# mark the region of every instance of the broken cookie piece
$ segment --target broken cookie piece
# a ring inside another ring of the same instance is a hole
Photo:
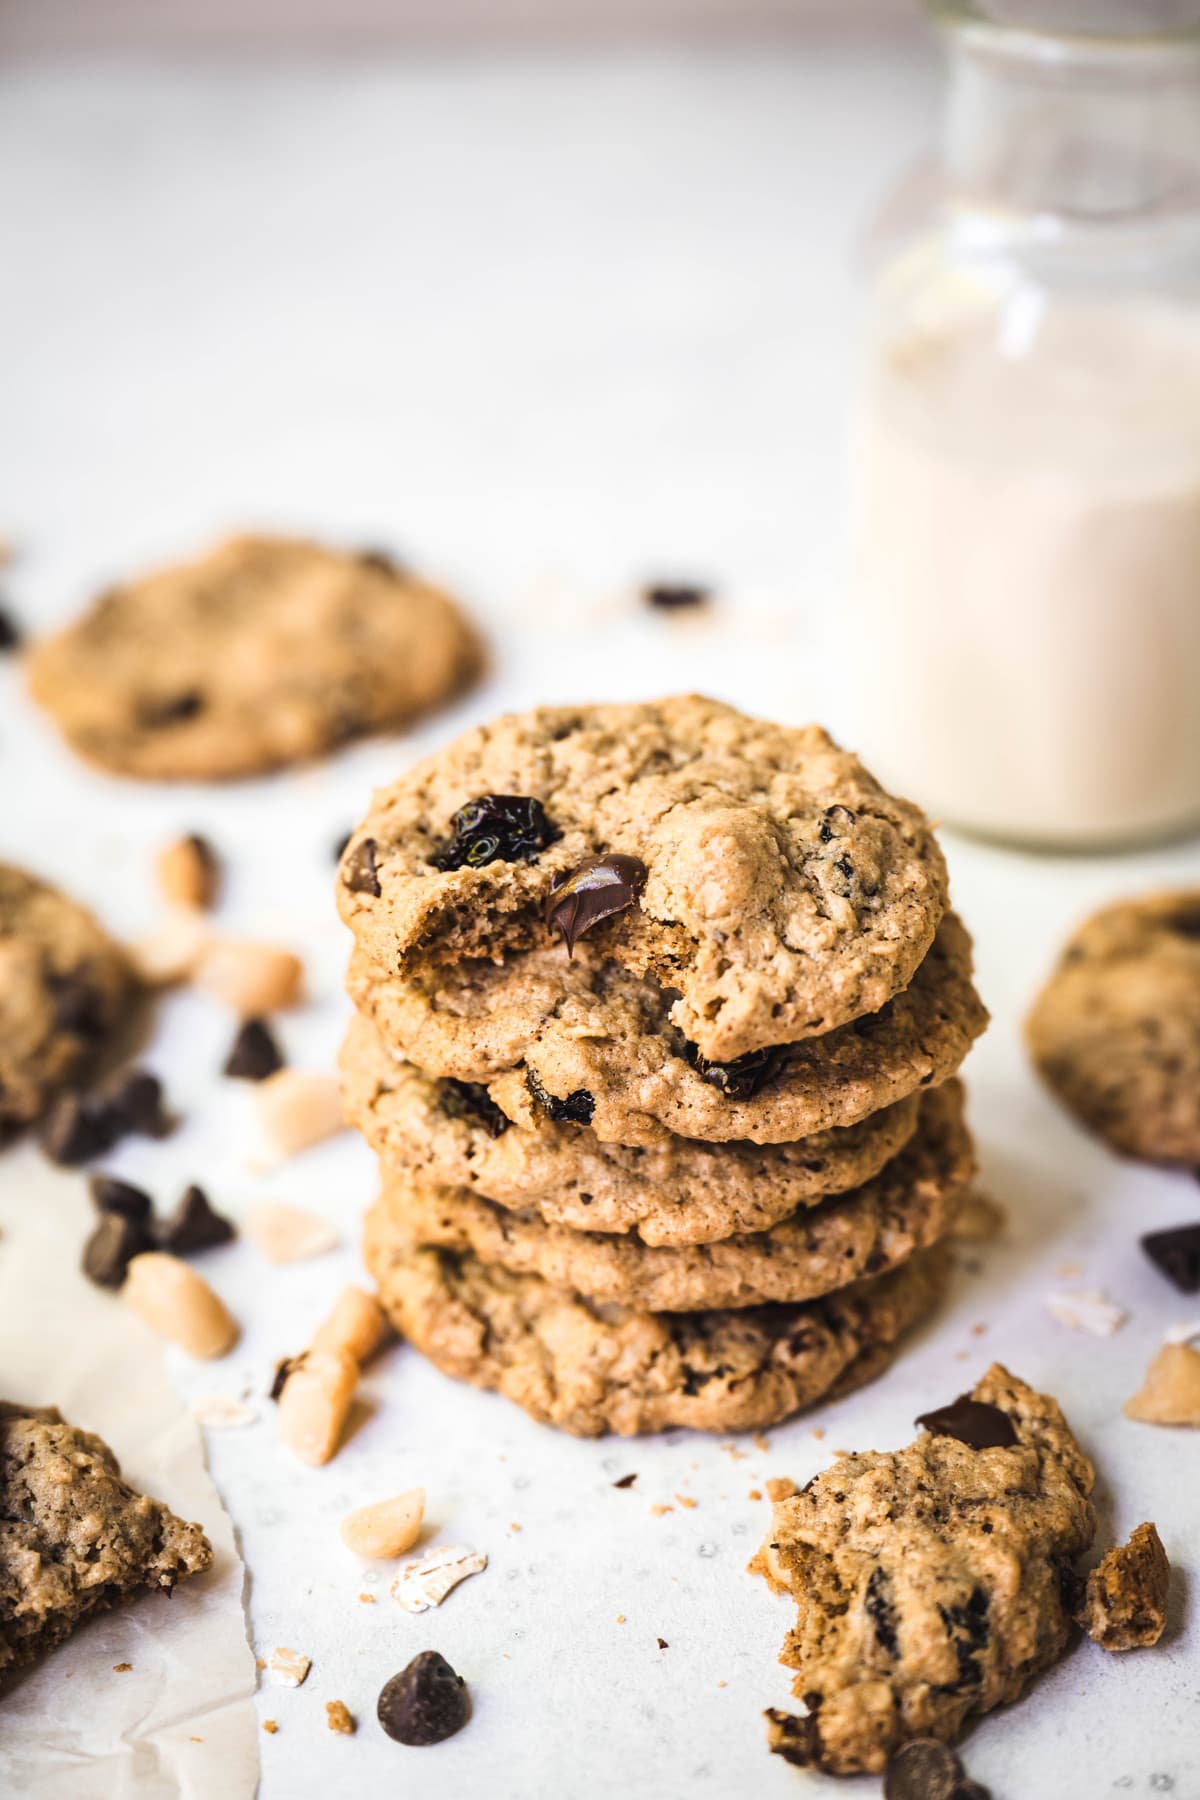
[[[1089,1499],[1094,1473],[1052,1398],[1039,1394],[995,1364],[964,1400],[1005,1422],[984,1434],[931,1429],[899,1452],[845,1454],[798,1493],[775,1504],[769,1537],[750,1568],[796,1601],[797,1616],[780,1660],[797,1672],[794,1689],[805,1711],[770,1715],[770,1744],[790,1761],[839,1774],[883,1770],[896,1749],[914,1738],[954,1741],[969,1717],[1017,1698],[1032,1677],[1062,1654],[1071,1633],[1075,1559],[1092,1544],[1096,1518]]]
[[[1124,1405],[1125,1416],[1135,1420],[1169,1426],[1200,1426],[1200,1350],[1190,1343],[1167,1343],[1162,1346],[1148,1367],[1141,1390]]]
[[[117,1460],[100,1438],[65,1423],[56,1410],[0,1402],[0,1676],[37,1660],[69,1636],[90,1614],[127,1602],[145,1589],[170,1592],[177,1583],[210,1567],[213,1551],[200,1526],[182,1521],[161,1504],[141,1494],[121,1478]]]
[[[1170,1565],[1154,1524],[1147,1522],[1137,1527],[1126,1544],[1112,1547],[1088,1577],[1076,1618],[1087,1635],[1107,1651],[1120,1651],[1157,1644],[1165,1627]]]

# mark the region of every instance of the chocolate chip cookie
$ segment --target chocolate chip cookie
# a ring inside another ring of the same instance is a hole
[[[357,1014],[351,1021],[341,1056],[343,1098],[348,1122],[360,1130],[386,1165],[444,1188],[469,1189],[506,1208],[530,1208],[546,1223],[594,1233],[631,1233],[650,1246],[695,1245],[767,1229],[796,1211],[867,1182],[906,1145],[915,1130],[920,1102],[916,1093],[852,1126],[820,1133],[795,1143],[763,1146],[734,1142],[719,1146],[675,1136],[642,1148],[603,1143],[588,1126],[552,1121],[543,1105],[529,1102],[519,1124],[508,1118],[480,1084],[439,1080],[390,1055],[371,1021]]]
[[[451,599],[375,554],[342,554],[302,540],[239,535],[195,561],[163,570],[104,593],[77,622],[33,647],[29,660],[30,687],[80,754],[102,768],[145,779],[216,779],[251,775],[311,758],[362,734],[403,725],[451,698],[479,674],[482,650],[473,630]]]
[[[1170,1565],[1154,1523],[1146,1522],[1137,1527],[1126,1544],[1113,1546],[1089,1574],[1076,1618],[1091,1639],[1105,1649],[1116,1652],[1155,1645],[1166,1626]]]
[[[470,1254],[485,1264],[543,1278],[598,1303],[669,1312],[735,1308],[814,1299],[853,1282],[897,1267],[916,1251],[935,1243],[951,1229],[973,1168],[970,1139],[963,1121],[962,1088],[954,1081],[924,1098],[920,1126],[910,1143],[872,1182],[814,1209],[804,1209],[766,1231],[695,1246],[651,1248],[635,1236],[602,1235],[548,1223],[534,1210],[509,1210],[464,1189],[435,1188],[417,1175],[385,1171],[380,1208],[399,1239]]]
[[[122,1021],[134,990],[124,953],[89,913],[56,889],[17,867],[0,863],[0,1139],[36,1119],[56,1090],[84,1076]]]
[[[0,1678],[38,1659],[69,1636],[82,1619],[153,1589],[169,1594],[177,1583],[210,1567],[212,1548],[198,1525],[182,1521],[161,1504],[141,1494],[122,1479],[116,1458],[100,1438],[66,1424],[56,1410],[0,1402]]]
[[[921,811],[887,794],[861,764],[817,727],[789,729],[752,719],[719,702],[686,695],[644,705],[541,708],[475,729],[380,792],[342,858],[338,905],[367,956],[389,976],[430,982],[462,962],[554,948],[563,964],[583,936],[623,970],[669,994],[669,1022],[707,1059],[726,1062],[777,1044],[816,1037],[881,1008],[909,983],[932,942],[948,896],[944,862]]]
[[[571,962],[552,950],[461,966],[435,987],[386,978],[358,952],[352,957],[347,984],[356,1005],[374,1020],[386,1042],[434,1075],[488,1084],[491,1097],[509,1117],[521,1121],[536,1103],[557,1123],[587,1124],[601,1141],[629,1145],[661,1143],[666,1134],[717,1142],[787,1143],[833,1128],[848,1126],[954,1074],[988,1018],[972,984],[970,940],[958,917],[948,913],[911,984],[879,1011],[818,1037],[725,1065],[705,1063],[671,1023],[669,998],[656,982],[579,950]]]
[[[805,1708],[801,1715],[773,1714],[770,1719],[771,1746],[795,1763],[841,1774],[881,1770],[896,1747],[913,1738],[955,1739],[968,1717],[1017,1698],[1032,1677],[1060,1656],[1069,1639],[1077,1584],[1072,1564],[1094,1539],[1093,1472],[1055,1402],[994,1365],[964,1399],[928,1418],[932,1427],[904,1450],[843,1455],[797,1494],[776,1504],[767,1540],[751,1568],[796,1601],[797,1617],[780,1660],[797,1671],[794,1690]]]
[[[1200,889],[1158,894],[1114,905],[1092,916],[1071,939],[1030,1014],[1028,1041],[1038,1070],[1063,1104],[1118,1152],[1150,1161],[1200,1164]]]
[[[680,1425],[715,1431],[766,1427],[801,1409],[872,1379],[890,1362],[898,1338],[927,1314],[943,1289],[949,1263],[941,1247],[918,1253],[894,1272],[807,1304],[684,1313],[656,1313],[590,1302],[570,1289],[480,1262],[476,1257],[400,1239],[387,1208],[376,1206],[367,1218],[365,1254],[385,1308],[399,1332],[448,1376],[503,1393],[536,1419],[577,1435],[638,1434]]]

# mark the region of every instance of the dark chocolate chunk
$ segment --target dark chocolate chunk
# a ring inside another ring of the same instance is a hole
[[[783,1045],[770,1046],[746,1054],[730,1062],[712,1062],[702,1056],[695,1046],[688,1044],[686,1053],[693,1066],[704,1081],[719,1088],[727,1097],[738,1099],[752,1098],[780,1073],[786,1064],[789,1046]]]
[[[459,1731],[467,1719],[467,1692],[463,1681],[438,1651],[423,1651],[385,1684],[379,1696],[377,1714],[380,1724],[389,1737],[408,1746],[429,1746],[445,1740]]]
[[[103,1215],[88,1239],[82,1257],[82,1269],[87,1278],[97,1285],[108,1288],[118,1289],[125,1280],[129,1262],[136,1256],[153,1248],[148,1226],[142,1220],[117,1212],[108,1212]]]
[[[585,1125],[589,1124],[594,1114],[595,1103],[594,1096],[585,1089],[577,1089],[562,1098],[553,1095],[544,1086],[534,1071],[529,1069],[526,1076],[528,1090],[553,1122],[567,1122]]]
[[[657,1637],[657,1646],[662,1650],[669,1648],[669,1642],[661,1637]]]
[[[132,1133],[157,1139],[169,1134],[174,1122],[164,1106],[162,1085],[158,1077],[146,1070],[134,1069],[124,1074],[117,1083],[109,1088],[103,1098],[122,1134]]]
[[[657,610],[675,611],[699,607],[708,603],[712,596],[712,590],[705,585],[693,583],[652,583],[645,586],[642,591],[642,597],[647,605]]]
[[[344,860],[342,871],[343,884],[352,892],[363,893],[371,897],[379,897],[381,893],[377,865],[377,843],[369,837],[362,840]]]
[[[205,704],[203,694],[194,689],[163,697],[145,697],[138,707],[138,720],[142,727],[150,729],[167,726],[192,719],[202,711]]]
[[[469,801],[454,814],[450,822],[451,837],[429,857],[433,866],[445,872],[465,867],[480,868],[493,861],[530,861],[562,835],[547,816],[541,802],[532,797],[496,794],[486,794]]]
[[[228,1077],[259,1082],[282,1068],[284,1060],[275,1038],[262,1018],[249,1018],[240,1026],[223,1067],[223,1073]]]
[[[987,1645],[990,1634],[988,1614],[989,1598],[986,1589],[976,1586],[965,1604],[937,1608],[952,1640],[958,1664],[958,1678],[951,1691],[978,1685],[984,1675],[976,1657]]]
[[[881,1567],[876,1566],[869,1577],[864,1598],[865,1609],[872,1622],[878,1643],[889,1656],[895,1657],[898,1647],[897,1628],[898,1622],[894,1606],[891,1599],[889,1578]]]
[[[76,1167],[110,1150],[121,1135],[119,1124],[114,1120],[111,1109],[106,1103],[71,1091],[57,1097],[47,1112],[41,1126],[40,1137],[43,1148],[51,1160],[63,1166]]]
[[[630,1489],[637,1480],[636,1472],[620,1478],[613,1482],[612,1486],[617,1489]]]
[[[931,1738],[919,1738],[905,1744],[890,1759],[884,1777],[884,1800],[953,1800],[962,1774],[962,1767],[958,1757],[950,1746]]]
[[[177,1255],[186,1255],[228,1242],[236,1236],[235,1228],[231,1222],[213,1209],[203,1189],[194,1183],[185,1189],[173,1214],[160,1225],[158,1235],[160,1248]]]
[[[976,1450],[992,1447],[1010,1447],[1018,1443],[1018,1436],[1011,1418],[997,1407],[972,1399],[969,1394],[963,1394],[950,1404],[917,1417],[915,1423],[933,1434],[951,1437]]]
[[[0,605],[0,653],[7,653],[18,649],[22,641],[22,633],[11,613]]]
[[[1166,1229],[1143,1236],[1140,1240],[1142,1248],[1153,1263],[1173,1284],[1179,1291],[1190,1294],[1200,1291],[1200,1223]]]
[[[446,1078],[439,1083],[439,1107],[450,1118],[471,1120],[481,1125],[493,1139],[500,1137],[508,1129],[511,1122],[498,1105],[491,1099],[485,1084]]]
[[[645,865],[635,857],[614,853],[589,857],[570,872],[555,877],[545,908],[545,923],[560,932],[571,954],[576,940],[594,925],[634,905],[645,882],[647,873]]]
[[[91,1178],[89,1185],[91,1198],[97,1210],[102,1214],[114,1214],[144,1223],[150,1220],[153,1210],[152,1197],[141,1188],[112,1176],[98,1175]]]

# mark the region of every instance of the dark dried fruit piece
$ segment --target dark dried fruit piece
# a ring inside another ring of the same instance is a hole
[[[597,923],[627,909],[635,904],[647,877],[646,866],[636,857],[613,853],[588,857],[571,872],[555,876],[545,910],[545,921],[565,939],[570,955],[577,939]]]
[[[151,1218],[153,1207],[151,1196],[141,1188],[111,1176],[98,1175],[91,1178],[89,1185],[91,1198],[97,1210],[103,1214],[116,1214],[135,1221],[146,1222]]]
[[[917,1417],[915,1424],[924,1428],[932,1434],[951,1437],[976,1450],[994,1447],[1011,1447],[1018,1443],[1018,1435],[1008,1414],[990,1404],[972,1399],[969,1394],[963,1394],[950,1404]]]
[[[0,653],[7,653],[19,648],[22,641],[22,633],[12,615],[4,608],[0,606]]]
[[[377,864],[377,842],[369,837],[362,840],[345,858],[342,869],[342,879],[345,886],[353,892],[363,893],[371,897],[379,897],[381,893]]]
[[[487,793],[468,802],[454,814],[450,822],[451,838],[429,857],[433,866],[445,872],[464,867],[479,868],[495,860],[510,862],[534,860],[541,851],[561,836],[537,798]]]
[[[435,1651],[426,1651],[417,1655],[404,1669],[385,1684],[379,1696],[377,1714],[380,1724],[389,1737],[408,1746],[429,1746],[445,1740],[461,1729],[467,1719],[467,1694],[465,1684],[441,1654]]]
[[[186,1255],[228,1242],[236,1236],[235,1228],[231,1222],[213,1209],[203,1189],[194,1183],[186,1188],[173,1214],[161,1224],[158,1235],[160,1248],[177,1255]]]
[[[1145,1235],[1140,1240],[1142,1248],[1150,1259],[1179,1291],[1190,1294],[1200,1291],[1200,1223],[1171,1228]]]
[[[583,1089],[574,1090],[562,1099],[553,1095],[544,1086],[534,1071],[530,1068],[526,1075],[527,1085],[531,1094],[553,1122],[568,1122],[583,1125],[590,1124],[595,1108],[595,1100],[591,1093]]]
[[[439,1083],[439,1107],[451,1119],[468,1119],[480,1124],[493,1139],[500,1137],[508,1129],[511,1122],[498,1105],[491,1099],[485,1084],[446,1079]]]
[[[101,1219],[88,1239],[84,1249],[81,1266],[86,1277],[98,1286],[115,1289],[119,1288],[125,1279],[129,1263],[135,1256],[154,1248],[148,1227],[143,1221],[117,1212],[107,1212]]]
[[[263,1080],[283,1067],[284,1059],[276,1041],[267,1024],[260,1018],[250,1018],[243,1022],[237,1033],[222,1071],[227,1077],[258,1082]]]
[[[656,583],[646,585],[641,592],[646,605],[658,610],[681,610],[699,607],[708,603],[712,596],[712,590],[704,585],[679,583],[673,584]]]
[[[715,1086],[728,1097],[736,1099],[752,1098],[780,1073],[786,1064],[789,1046],[783,1045],[770,1046],[746,1054],[730,1062],[712,1062],[703,1057],[695,1046],[688,1044],[686,1054],[703,1081]]]
[[[889,1761],[884,1779],[884,1800],[954,1800],[963,1771],[959,1758],[949,1746],[931,1737],[914,1740],[901,1747]]]
[[[69,1091],[56,1098],[43,1120],[40,1137],[43,1148],[52,1161],[62,1166],[76,1167],[113,1148],[122,1132],[107,1103]]]

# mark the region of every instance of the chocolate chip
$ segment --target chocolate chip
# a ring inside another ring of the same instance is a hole
[[[441,1654],[435,1651],[426,1651],[417,1655],[404,1669],[385,1684],[379,1696],[377,1714],[380,1724],[389,1737],[408,1746],[429,1746],[445,1740],[459,1731],[467,1719],[467,1696],[465,1684]]]
[[[1142,1248],[1150,1259],[1179,1291],[1190,1294],[1200,1291],[1200,1223],[1166,1229],[1140,1238]]]
[[[703,1081],[717,1087],[728,1097],[738,1099],[752,1098],[780,1073],[786,1064],[789,1046],[783,1045],[770,1046],[746,1054],[730,1062],[712,1062],[702,1056],[695,1046],[688,1044],[686,1054]]]
[[[956,1754],[948,1745],[931,1738],[920,1738],[903,1745],[889,1761],[884,1778],[884,1800],[953,1800],[962,1772],[962,1766]]]
[[[283,1068],[284,1059],[276,1041],[265,1021],[259,1018],[249,1018],[240,1026],[223,1067],[223,1073],[228,1077],[259,1082]]]
[[[454,814],[450,822],[451,838],[433,853],[429,861],[442,872],[464,867],[479,868],[497,859],[509,862],[534,860],[539,852],[562,835],[547,816],[540,801],[532,797],[487,793],[468,802]]]
[[[373,838],[368,837],[362,840],[346,858],[342,870],[342,881],[349,891],[366,894],[371,897],[379,897],[381,893],[376,859],[377,845]]]
[[[451,1119],[469,1119],[481,1125],[494,1140],[499,1137],[508,1129],[511,1122],[501,1109],[490,1097],[486,1084],[447,1079],[439,1083],[439,1107]]]
[[[12,615],[4,608],[0,606],[0,653],[7,653],[19,648],[22,641],[22,633]]]
[[[353,836],[353,830],[344,832],[337,840],[333,849],[333,860],[335,864],[340,862]]]
[[[98,1175],[91,1178],[89,1185],[91,1198],[96,1209],[102,1214],[113,1214],[144,1223],[150,1220],[153,1209],[152,1197],[144,1190],[112,1176]]]
[[[713,595],[711,589],[704,585],[680,583],[674,584],[652,583],[642,588],[642,598],[647,605],[654,609],[675,611],[699,607],[708,603]]]
[[[992,1447],[1011,1447],[1020,1441],[1010,1417],[996,1406],[973,1400],[969,1394],[963,1394],[950,1404],[917,1417],[915,1423],[933,1434],[951,1437],[976,1450]]]
[[[669,1648],[669,1642],[661,1637],[657,1637],[657,1646],[662,1650]]]
[[[637,1480],[637,1476],[635,1472],[618,1479],[611,1484],[616,1489],[630,1489]]]
[[[952,1792],[951,1800],[992,1800],[991,1791],[979,1783],[969,1778],[959,1780]]]
[[[552,1121],[574,1123],[584,1125],[590,1124],[596,1104],[593,1095],[585,1089],[574,1090],[562,1098],[553,1095],[544,1086],[534,1071],[530,1068],[526,1075],[527,1085],[531,1094]]]
[[[82,1270],[89,1280],[99,1286],[115,1289],[123,1284],[131,1258],[154,1248],[149,1231],[144,1221],[116,1212],[107,1212],[101,1219],[87,1240],[82,1257]]]
[[[65,1092],[53,1102],[41,1125],[40,1138],[43,1148],[52,1161],[62,1166],[73,1167],[81,1165],[112,1148],[121,1134],[120,1127],[107,1104],[74,1092]]]
[[[197,690],[193,689],[162,697],[145,697],[138,707],[138,721],[145,728],[151,729],[188,721],[198,715],[204,708],[204,696]]]
[[[132,1133],[157,1139],[167,1136],[175,1124],[164,1105],[162,1085],[158,1077],[146,1070],[134,1069],[124,1074],[115,1085],[109,1088],[103,1098],[122,1134]]]
[[[545,923],[560,932],[571,954],[576,940],[594,925],[634,905],[645,882],[647,873],[645,865],[635,857],[614,853],[589,857],[570,872],[555,876],[545,908]]]
[[[236,1231],[231,1222],[213,1209],[203,1189],[194,1183],[186,1188],[173,1214],[161,1224],[158,1235],[160,1248],[177,1255],[186,1255],[228,1242],[235,1237]]]

